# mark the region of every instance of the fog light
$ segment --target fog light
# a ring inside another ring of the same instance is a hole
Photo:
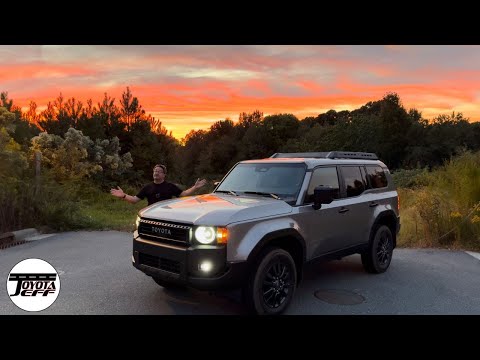
[[[210,272],[212,270],[213,266],[212,262],[208,261],[205,261],[201,263],[199,267],[201,271],[206,272]]]

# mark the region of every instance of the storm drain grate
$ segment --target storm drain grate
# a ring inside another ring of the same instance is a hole
[[[362,303],[366,300],[363,296],[351,291],[344,290],[330,289],[324,290],[317,290],[314,294],[316,298],[323,301],[331,304],[344,305],[357,305]]]
[[[0,243],[0,250],[6,249],[14,246],[19,245],[26,243],[26,241],[24,240],[19,240],[21,241],[9,242]]]

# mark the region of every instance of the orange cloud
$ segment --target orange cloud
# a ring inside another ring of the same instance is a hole
[[[51,65],[40,63],[29,63],[27,64],[16,64],[0,67],[0,79],[4,82],[15,80],[16,81],[23,79],[26,79],[38,81],[42,79],[56,78],[77,76],[94,75],[96,72],[84,66],[74,65]]]
[[[441,114],[461,111],[473,121],[480,120],[479,91],[480,69],[476,68],[475,48],[457,49],[455,61],[448,62],[449,57],[439,57],[436,52],[439,48],[394,46],[380,47],[317,47],[311,46],[257,47],[178,47],[165,47],[97,47],[89,47],[73,48],[74,53],[64,53],[62,49],[46,49],[43,60],[13,64],[11,59],[22,49],[16,48],[9,52],[10,62],[0,59],[0,91],[7,91],[16,105],[27,107],[30,101],[35,101],[40,109],[62,92],[65,99],[72,97],[84,102],[91,98],[95,104],[102,100],[105,92],[118,101],[128,85],[146,111],[162,121],[164,126],[178,138],[182,138],[192,129],[206,129],[216,121],[228,118],[237,121],[239,112],[263,111],[265,115],[279,113],[291,113],[302,119],[307,116],[315,116],[330,109],[339,110],[352,110],[370,101],[380,100],[387,92],[398,92],[405,107],[418,109],[428,119]],[[465,58],[460,58],[461,51],[467,52]],[[417,54],[424,54],[423,58],[414,59]],[[456,64],[458,59],[463,61],[462,66]]]

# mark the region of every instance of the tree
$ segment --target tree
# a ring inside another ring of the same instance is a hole
[[[70,105],[65,106],[64,98],[61,92],[60,95],[55,99],[53,103],[48,102],[47,109],[40,113],[40,120],[37,122],[42,130],[55,135],[61,136],[67,132],[70,127],[76,127],[76,119],[71,117],[72,113],[68,111],[74,111],[70,107],[74,106],[75,101],[70,100]]]
[[[120,108],[121,120],[125,123],[127,127],[127,131],[130,131],[133,124],[141,120],[145,120],[145,110],[143,110],[137,98],[133,96],[128,86],[126,91],[122,93],[122,98],[120,102]]]
[[[289,140],[296,138],[298,129],[300,124],[298,119],[292,114],[278,114],[265,117],[263,121],[263,126],[266,130],[268,134],[267,140],[267,145],[268,151],[273,153],[280,151]]]
[[[114,175],[120,175],[125,171],[132,166],[132,159],[129,153],[120,156],[120,147],[118,137],[111,140],[98,140],[94,142],[88,137],[83,135],[81,131],[70,128],[65,134],[64,138],[53,134],[49,134],[44,132],[32,139],[32,151],[41,151],[43,164],[51,169],[56,180],[61,183],[71,180],[85,178],[103,172],[102,177],[97,177],[97,180],[103,181],[105,175],[110,178]]]
[[[9,136],[11,136],[15,142],[22,146],[25,151],[27,147],[28,148],[31,138],[39,133],[39,129],[35,125],[30,123],[26,120],[21,117],[21,112],[17,113],[8,111],[6,107],[2,107],[2,113],[0,113],[0,126],[4,126],[9,132]],[[12,106],[12,101],[9,101],[10,108],[15,109],[15,106]],[[5,101],[5,97],[2,101]]]
[[[10,112],[12,108],[13,102],[13,100],[9,99],[8,98],[8,92],[1,92],[0,95],[0,102],[1,100],[0,107],[2,107],[6,109],[6,110]]]
[[[26,154],[21,151],[21,146],[11,136],[15,129],[12,125],[15,118],[15,114],[11,113],[4,107],[0,107],[0,183],[2,184],[1,188],[5,186],[8,178],[10,182],[15,180],[16,181],[21,178],[22,173],[27,167]]]
[[[181,175],[180,179],[183,184],[190,183],[196,176],[199,177],[201,173],[198,171],[199,159],[200,155],[207,150],[207,131],[203,130],[192,130],[184,137],[184,146],[178,149],[178,158],[181,159],[178,163]]]

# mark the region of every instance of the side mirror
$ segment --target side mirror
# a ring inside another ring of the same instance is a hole
[[[330,187],[324,186],[319,186],[314,189],[314,204],[311,206],[316,210],[320,209],[322,204],[329,204],[333,201],[335,194],[337,190]]]
[[[220,185],[220,181],[215,181],[214,184],[215,187],[218,186],[219,183]]]

